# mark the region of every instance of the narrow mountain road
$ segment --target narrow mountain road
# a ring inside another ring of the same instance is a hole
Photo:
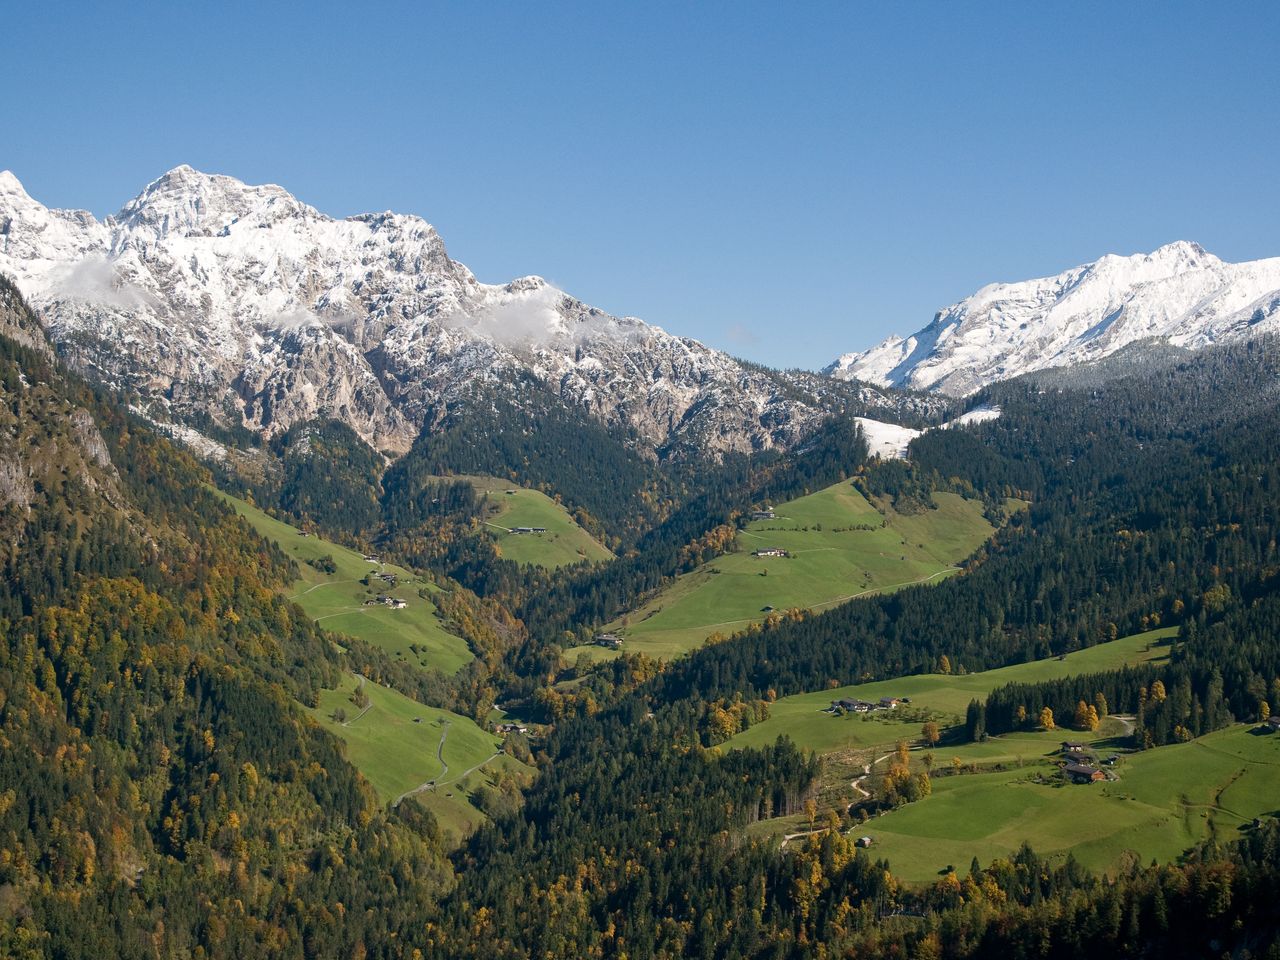
[[[864,799],[872,797],[870,792],[864,789],[861,784],[869,777],[873,766],[892,756],[892,754],[887,754],[872,761],[864,766],[863,771],[863,775],[851,781],[851,787],[860,794]]]
[[[464,779],[472,773],[482,768],[495,759],[501,756],[503,752],[499,751],[460,774],[451,781],[439,781],[436,786],[442,786],[448,783],[458,782]]]
[[[325,615],[314,619],[315,623],[334,617],[347,615],[347,614],[355,612],[364,612],[364,607],[352,607],[350,608],[346,608],[337,612]]]
[[[825,827],[816,829],[788,834],[783,836],[781,847],[785,849],[787,844],[792,840],[825,833],[830,829]]]
[[[914,580],[867,589],[858,593],[821,602],[812,606],[811,610],[818,610],[824,607],[845,602],[850,600],[900,587],[922,584],[948,573],[959,572],[962,568],[951,566],[938,571],[931,575]]]
[[[324,587],[349,583],[359,583],[361,579],[348,579],[344,580],[330,581],[316,584],[307,589],[289,597],[285,599],[293,600],[306,595],[315,590]]]
[[[448,771],[448,765],[443,756],[443,752],[449,727],[449,721],[445,720],[444,725],[438,747],[437,756],[442,768],[437,776],[402,794],[393,801],[392,808],[398,806],[401,801],[407,797],[434,787]]]
[[[344,722],[340,725],[345,727],[359,720],[372,709],[372,701],[370,701],[357,716]],[[366,678],[362,675],[358,675],[358,681],[356,690],[360,690],[363,688]]]

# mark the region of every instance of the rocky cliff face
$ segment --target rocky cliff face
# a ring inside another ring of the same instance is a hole
[[[105,441],[91,414],[75,402],[42,329],[16,289],[0,277],[0,352],[0,534],[9,542],[16,537],[36,500],[74,485],[114,505],[120,503],[120,477],[110,457]]]
[[[530,275],[503,285],[484,284],[449,256],[434,227],[417,217],[386,212],[336,220],[316,211],[277,186],[250,186],[229,177],[205,175],[184,165],[155,181],[116,214],[100,222],[86,212],[49,209],[29,197],[11,173],[0,174],[0,264],[35,305],[59,350],[75,367],[109,383],[136,389],[156,415],[209,415],[217,422],[274,434],[316,417],[340,419],[377,448],[396,454],[406,449],[420,430],[469,397],[477,384],[515,384],[525,372],[572,405],[642,438],[655,451],[699,448],[712,454],[791,446],[831,409],[852,402],[862,409],[932,414],[930,401],[897,397],[864,386],[802,385],[804,379],[757,368],[636,319],[611,316]]]
[[[837,377],[855,378],[880,385],[940,391],[957,397],[972,393],[989,383],[1038,370],[1079,364],[1109,356],[1127,345],[1147,340],[1191,349],[1280,330],[1280,258],[1234,264],[1224,262],[1193,243],[1177,242],[1150,253],[1125,257],[1111,255],[1051,277],[1016,283],[995,283],[939,313],[930,324],[909,338],[892,337],[870,350],[842,355],[825,371]]]

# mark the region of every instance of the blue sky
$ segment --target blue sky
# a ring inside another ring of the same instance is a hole
[[[1049,274],[1108,252],[1129,253],[1188,238],[1231,260],[1280,255],[1280,72],[1274,62],[1279,4],[716,4],[180,4],[26,4],[6,10],[5,70],[0,89],[0,168],[9,168],[45,203],[111,213],[150,180],[180,162],[254,182],[276,182],[334,216],[387,208],[420,214],[438,226],[452,253],[488,282],[538,272],[584,300],[772,365],[814,367],[893,332],[907,333],[986,282]]]

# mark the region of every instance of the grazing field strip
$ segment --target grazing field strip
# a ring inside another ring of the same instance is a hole
[[[934,495],[935,508],[916,515],[900,515],[886,505],[874,506],[847,480],[785,504],[784,514],[750,522],[737,534],[736,548],[679,577],[631,613],[601,628],[624,635],[624,649],[667,659],[695,650],[714,633],[762,621],[772,613],[793,609],[823,610],[862,597],[928,583],[957,572],[956,565],[984,543],[995,530],[984,517],[982,504],[947,492]],[[618,655],[618,651],[579,646],[568,653],[596,658]],[[771,548],[786,552],[781,556],[756,556],[753,551]]]
[[[261,536],[272,541],[297,563],[300,576],[286,596],[326,629],[362,640],[382,648],[397,659],[420,668],[454,673],[473,658],[467,643],[446,628],[429,596],[439,589],[418,578],[412,571],[374,558],[367,561],[362,553],[303,532],[270,516],[244,501],[218,492]],[[373,602],[382,595],[405,603],[401,609]]]

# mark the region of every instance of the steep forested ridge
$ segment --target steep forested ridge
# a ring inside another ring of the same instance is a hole
[[[6,481],[0,515],[9,542],[0,564],[0,955],[73,957],[246,956],[266,951],[285,956],[351,955],[371,946],[374,955],[387,953],[388,932],[448,888],[450,874],[428,820],[385,813],[330,737],[303,716],[297,704],[336,682],[344,663],[336,648],[275,589],[293,578],[289,561],[258,538],[201,487],[207,475],[196,463],[103,396],[64,374],[48,353],[0,335],[0,388]]]

